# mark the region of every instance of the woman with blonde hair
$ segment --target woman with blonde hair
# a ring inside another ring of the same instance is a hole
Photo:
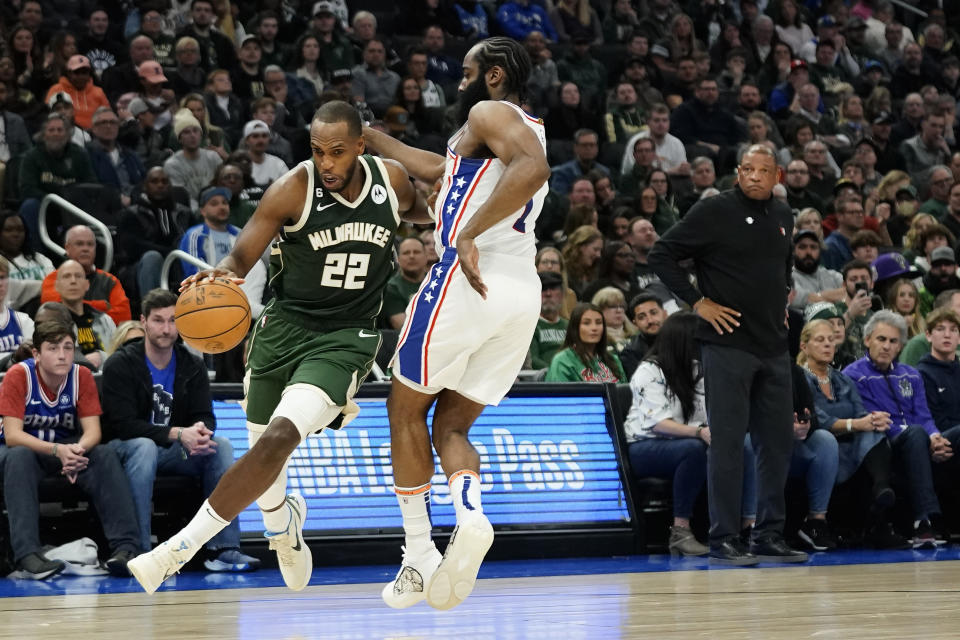
[[[862,98],[855,94],[849,94],[844,97],[841,103],[838,121],[839,133],[847,136],[852,146],[871,132],[870,123],[866,117]]]
[[[912,217],[909,227],[903,238],[904,255],[911,263],[915,257],[924,255],[923,237],[926,231],[938,223],[937,219],[931,214],[927,213],[918,213]]]
[[[820,212],[811,207],[803,208],[797,215],[794,224],[794,235],[802,230],[810,230],[817,234],[817,235],[822,246],[824,241],[822,219]]]
[[[637,331],[636,327],[627,319],[626,310],[626,298],[620,289],[611,286],[602,288],[593,295],[591,302],[594,306],[600,308],[607,326],[608,344],[619,354]]]
[[[577,297],[573,290],[568,286],[567,273],[563,256],[560,250],[554,247],[547,247],[542,248],[538,251],[535,257],[535,266],[538,273],[547,272],[556,273],[562,277],[563,301],[560,312],[560,316],[565,319],[569,319],[571,311],[577,305]]]
[[[905,279],[899,279],[889,288],[886,303],[887,308],[903,316],[906,321],[908,330],[908,337],[912,338],[916,335],[926,333],[926,324],[923,316],[919,311],[919,291],[917,285],[912,281]]]
[[[568,280],[568,285],[579,297],[588,284],[596,279],[597,269],[604,243],[602,234],[596,227],[585,225],[574,230],[568,238],[562,252],[565,263]]]
[[[204,96],[199,93],[189,93],[182,98],[179,103],[180,108],[188,109],[200,123],[203,134],[201,140],[201,147],[215,151],[225,161],[232,149],[223,129],[211,123]],[[180,144],[172,129],[169,136],[169,147],[175,151],[180,150]]]
[[[125,344],[136,339],[142,339],[145,335],[141,322],[137,320],[129,320],[123,322],[117,327],[109,344],[105,352],[108,357]]]
[[[589,0],[558,0],[553,8],[549,13],[549,17],[558,35],[558,42],[567,43],[580,38],[587,38],[593,46],[599,46],[603,44],[602,25],[597,13],[590,5]]]

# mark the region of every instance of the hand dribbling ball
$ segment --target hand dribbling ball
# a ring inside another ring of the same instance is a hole
[[[251,322],[250,307],[245,295],[238,285],[225,278],[217,278],[213,280],[207,278],[191,286],[180,294],[175,309],[175,321],[178,332],[186,343],[204,353],[215,354],[226,352],[238,345],[247,334]]]

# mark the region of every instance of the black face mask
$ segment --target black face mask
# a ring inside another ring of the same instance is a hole
[[[820,264],[819,257],[815,258],[811,256],[808,256],[802,259],[796,259],[794,264],[797,269],[803,273],[812,274],[816,272]]]
[[[482,75],[480,75],[465,88],[460,94],[458,98],[458,124],[461,126],[467,122],[470,110],[474,105],[481,101],[491,99],[489,92]]]

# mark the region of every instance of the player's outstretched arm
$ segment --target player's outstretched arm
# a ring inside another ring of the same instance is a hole
[[[222,277],[230,278],[240,283],[284,225],[296,222],[301,215],[307,196],[306,190],[307,176],[301,167],[297,166],[276,181],[266,190],[253,215],[241,231],[231,252],[213,269],[203,270],[181,282],[180,291],[205,278]]]
[[[474,241],[476,237],[502,220],[514,214],[525,205],[550,177],[550,170],[542,145],[534,132],[522,121],[522,117],[512,108],[499,102],[485,101],[477,104],[470,111],[468,122],[470,135],[491,150],[504,165],[505,169],[490,196],[477,210],[466,226],[457,234],[456,246],[462,269],[472,287],[485,297],[486,288],[479,275],[479,256]]]
[[[445,164],[445,158],[438,154],[409,146],[380,131],[364,126],[363,131],[363,136],[366,146],[386,158],[402,162],[407,172],[418,179],[431,184],[443,176]]]
[[[395,160],[385,159],[384,163],[388,171],[392,187],[397,195],[399,215],[405,221],[417,224],[429,224],[434,221],[431,216],[424,197],[420,191],[413,185],[404,166]]]

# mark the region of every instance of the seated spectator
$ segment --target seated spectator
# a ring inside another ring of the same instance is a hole
[[[127,60],[103,70],[101,77],[103,90],[110,102],[115,105],[121,95],[130,92],[137,92],[140,87],[138,68],[143,61],[154,60],[154,42],[149,36],[141,34],[132,38],[129,43]],[[196,59],[199,59],[199,45],[196,45]],[[175,91],[179,87],[174,87]]]
[[[321,95],[324,90],[323,69],[320,60],[320,45],[317,36],[310,32],[305,32],[294,45],[292,59],[288,68],[293,69],[297,79],[310,85],[314,97]]]
[[[795,234],[805,230],[813,231],[819,240],[821,245],[821,250],[824,239],[823,234],[822,219],[819,211],[813,208],[804,208],[797,213],[795,218],[794,231]]]
[[[225,161],[232,149],[232,145],[224,130],[212,124],[204,97],[199,93],[189,93],[182,98],[179,104],[181,109],[188,109],[200,123],[202,131],[200,147],[214,151]],[[174,151],[180,150],[181,146],[172,129],[169,132],[169,147]]]
[[[195,217],[191,210],[171,197],[169,179],[162,167],[153,167],[147,173],[142,190],[130,205],[121,213],[118,234],[122,250],[129,256],[138,257],[132,265],[138,289],[138,295],[160,286],[162,263],[171,250],[176,249],[183,234],[193,224]],[[242,181],[242,174],[236,170]]]
[[[30,231],[19,212],[7,211],[0,215],[0,256],[4,257],[10,265],[9,278],[18,284],[11,287],[11,304],[18,308],[31,299],[40,295],[41,283],[46,276],[54,271],[53,263],[43,253],[35,253],[32,246]]]
[[[841,301],[846,295],[841,274],[825,267],[820,264],[821,245],[817,234],[809,230],[800,230],[793,237],[794,250],[793,279],[796,294],[790,307],[802,312],[810,303],[825,301],[833,303]]]
[[[603,236],[595,226],[584,225],[574,230],[567,239],[562,252],[563,258],[566,265],[566,273],[569,287],[582,299],[582,294],[587,286],[595,279],[599,260],[604,245]]]
[[[837,310],[842,314],[844,326],[846,327],[844,340],[836,346],[840,359],[850,362],[863,358],[864,352],[863,330],[873,312],[873,273],[870,264],[854,260],[846,264],[841,272],[845,294],[844,299],[835,303]]]
[[[78,183],[91,183],[96,181],[96,176],[93,171],[88,154],[83,148],[68,141],[66,120],[60,114],[51,113],[43,123],[39,144],[25,154],[21,162],[19,180],[20,195],[23,200],[20,206],[20,213],[30,233],[29,238],[35,249],[39,247],[39,215],[40,201],[48,194],[62,195],[63,186]]]
[[[259,120],[267,124],[270,130],[270,137],[266,152],[282,160],[287,167],[294,165],[293,154],[291,144],[278,130],[281,126],[277,119],[277,102],[273,97],[264,96],[251,103],[251,114],[254,120]]]
[[[543,37],[552,42],[557,42],[558,36],[546,11],[543,7],[530,0],[508,0],[497,8],[496,20],[505,35],[522,42],[534,31],[541,33]]]
[[[932,467],[943,463],[949,459],[960,442],[960,430],[949,432],[954,441],[948,440],[937,428],[929,411],[924,394],[922,376],[914,369],[895,360],[906,339],[906,324],[901,316],[886,310],[875,313],[864,330],[864,342],[870,354],[845,368],[844,373],[853,379],[868,411],[884,411],[892,417],[892,423],[886,433],[892,446],[894,463],[906,479],[910,490],[914,523],[913,548],[934,547],[941,543],[934,528],[940,518],[941,509],[934,489]]]
[[[923,356],[931,353],[931,344],[925,332],[910,338],[899,355],[899,361],[910,366],[916,367]],[[949,309],[960,315],[960,289],[950,289],[943,292],[936,297],[933,304],[933,311],[941,309]]]
[[[606,175],[610,175],[610,170],[596,161],[599,151],[599,138],[596,132],[588,129],[578,129],[573,136],[573,148],[574,158],[567,162],[551,168],[550,188],[557,193],[564,194],[568,193],[575,179],[585,175],[592,170],[598,170]]]
[[[29,316],[8,306],[7,298],[10,282],[10,263],[0,255],[0,370],[6,370],[11,356],[21,344],[30,340],[33,334],[34,322]]]
[[[227,161],[218,168],[211,186],[218,186],[227,188],[231,191],[229,223],[241,229],[254,213],[264,190],[259,187],[245,187],[244,172],[240,165]]]
[[[809,189],[810,175],[808,167],[802,159],[792,159],[787,165],[785,173],[785,180],[788,202],[793,209],[800,210],[809,208],[817,211],[818,215],[825,210],[824,201]]]
[[[534,262],[538,274],[547,273],[554,273],[561,277],[562,285],[562,302],[559,314],[561,318],[568,320],[571,310],[577,305],[577,298],[575,292],[568,286],[566,269],[561,251],[554,247],[548,245],[537,252]],[[430,243],[432,247],[433,242],[431,237]]]
[[[117,349],[134,340],[143,339],[144,335],[142,324],[139,320],[130,320],[122,323],[118,326],[111,341],[107,347],[106,352],[107,358],[118,350]]]
[[[608,349],[606,325],[602,311],[597,307],[589,303],[580,303],[572,311],[562,350],[553,357],[545,378],[546,382],[610,382],[627,381],[617,355]]]
[[[920,314],[925,315],[933,309],[933,303],[937,296],[946,291],[960,288],[960,279],[957,275],[957,262],[954,249],[948,246],[940,246],[930,251],[930,267],[928,271],[922,278],[922,288],[919,293],[919,304],[918,309]]]
[[[342,23],[334,17],[334,13],[337,8],[335,2],[322,0],[315,3],[312,9],[313,19],[310,25],[313,32],[317,35],[320,48],[320,55],[321,67],[325,72],[332,75],[334,71],[351,68],[359,62],[355,57],[352,44],[348,36],[343,31],[347,28],[346,17],[347,11],[345,3],[341,3],[342,13]]]
[[[574,151],[576,156],[576,134],[581,130],[598,131],[601,124],[595,112],[591,110],[581,98],[581,93],[576,83],[569,81],[559,83],[557,100],[548,99],[548,103],[557,103],[550,107],[545,118],[545,128],[547,140],[568,140],[573,138],[575,144]]]
[[[945,214],[941,218],[942,223],[956,238],[960,232],[960,179],[951,185],[949,192],[947,205]]]
[[[852,236],[863,228],[865,216],[863,205],[859,198],[854,197],[842,201],[837,204],[837,229],[826,238],[824,251],[821,260],[825,267],[836,270],[841,268],[853,259],[850,243]]]
[[[691,163],[692,174],[691,178],[693,189],[681,198],[677,205],[681,219],[688,210],[710,190],[716,191],[715,187],[716,181],[716,171],[714,162],[707,156],[697,156]]]
[[[810,175],[809,190],[825,201],[829,200],[833,195],[834,187],[838,178],[839,169],[832,166],[830,153],[825,143],[817,139],[813,139],[803,146],[803,159],[807,166]]]
[[[381,40],[385,48],[385,66],[401,74],[403,62],[386,37],[377,33],[378,21],[376,16],[369,11],[361,10],[353,14],[351,21],[353,29],[349,36],[353,42],[354,54],[357,59],[362,59],[364,49],[367,43],[373,39]]]
[[[206,83],[206,72],[200,65],[200,45],[194,37],[184,36],[177,40],[174,50],[176,65],[166,72],[170,85],[176,96],[185,96],[192,93],[202,92]]]
[[[353,80],[353,97],[357,104],[366,103],[377,117],[383,117],[387,109],[393,102],[400,80],[400,76],[386,67],[385,50],[383,42],[378,39],[371,39],[365,46],[363,54],[363,64],[352,68]]]
[[[96,237],[89,227],[82,225],[76,225],[67,230],[63,241],[67,259],[76,261],[83,267],[89,286],[83,300],[96,310],[110,316],[116,325],[131,319],[130,302],[119,280],[112,274],[96,267],[95,263],[96,251]],[[52,271],[43,280],[41,296],[41,302],[61,301],[55,287],[58,275]]]
[[[661,220],[667,223],[663,230],[665,231],[679,219],[679,207],[678,209],[679,196],[674,190],[670,179],[666,171],[662,169],[655,169],[650,174],[647,181],[647,185],[653,188],[658,197],[658,214],[662,216]]]
[[[890,428],[891,416],[885,411],[866,411],[856,385],[848,376],[831,366],[836,346],[833,329],[827,321],[816,319],[806,323],[801,335],[801,351],[797,360],[806,373],[806,380],[813,395],[816,419],[823,430],[833,433],[838,444],[839,465],[834,474],[838,484],[850,479],[858,469],[863,468],[870,482],[869,519],[867,526],[867,543],[880,548],[904,548],[907,542],[895,532],[890,524],[888,511],[897,498],[890,484],[892,453],[889,440],[883,434]]]
[[[177,341],[174,313],[177,295],[158,288],[143,296],[141,319],[146,338],[133,341],[120,348],[108,361],[103,374],[104,420],[104,438],[119,455],[132,491],[138,525],[140,551],[151,549],[151,502],[155,476],[169,474],[199,476],[203,481],[203,497],[207,497],[233,462],[233,452],[229,439],[213,435],[216,427],[206,366]],[[211,554],[204,564],[209,571],[242,571],[256,569],[260,562],[239,552],[240,534],[238,521],[234,520],[207,544]]]
[[[645,125],[645,114],[638,104],[637,93],[632,83],[624,81],[615,85],[614,102],[609,104],[604,118],[605,122],[606,137],[608,142],[625,142],[632,136],[639,132]]]
[[[134,151],[119,144],[117,140],[119,132],[119,117],[108,107],[101,107],[94,113],[92,129],[93,139],[88,145],[87,149],[93,169],[99,183],[111,186],[119,192],[123,206],[129,206],[133,192],[141,186],[145,173],[143,163]]]
[[[7,372],[0,387],[0,414],[3,418],[3,436],[8,446],[4,471],[4,494],[10,526],[10,540],[17,568],[32,579],[44,579],[64,569],[64,562],[47,560],[42,554],[39,530],[39,482],[44,477],[62,475],[71,483],[78,484],[95,506],[112,553],[105,566],[113,576],[128,576],[127,563],[137,552],[137,529],[132,497],[116,452],[101,445],[100,406],[96,385],[90,371],[73,364],[73,330],[66,324],[46,322],[37,325],[33,338],[33,358],[20,363]]]
[[[711,76],[699,79],[694,98],[678,106],[671,115],[671,132],[687,146],[687,156],[706,155],[723,167],[732,166],[737,145],[745,138],[732,113],[719,104],[719,92],[716,81]]]
[[[214,23],[217,17],[212,0],[195,0],[190,3],[190,22],[175,34],[178,39],[189,36],[197,40],[200,45],[200,66],[208,70],[220,68],[230,69],[235,67],[237,61],[234,42],[226,35],[216,29]]]
[[[695,97],[698,83],[697,64],[691,56],[683,56],[676,63],[676,73],[664,83],[663,90],[666,105],[670,108],[675,109],[682,103]]]
[[[930,213],[940,220],[944,220],[949,214],[949,206],[950,192],[954,182],[953,174],[948,166],[938,165],[928,169],[929,198],[919,208],[919,212]]]
[[[244,125],[242,142],[250,156],[253,182],[257,185],[265,189],[271,184],[286,173],[289,169],[285,162],[277,156],[267,153],[267,149],[271,142],[272,133],[269,126],[261,120],[251,120]]]
[[[232,68],[231,79],[234,94],[243,101],[248,102],[264,96],[264,84],[261,64],[262,50],[259,40],[255,35],[247,34],[242,39],[237,49],[237,56],[240,64]]]
[[[196,202],[202,189],[211,182],[217,169],[223,162],[217,152],[200,147],[203,132],[200,123],[189,110],[181,109],[174,120],[174,133],[182,148],[163,163],[163,167],[172,185],[184,187],[191,198],[191,202]]]
[[[603,315],[607,333],[607,343],[613,352],[619,354],[636,332],[636,328],[628,320],[626,314],[626,303],[623,291],[616,287],[608,286],[600,289],[590,298],[591,304],[600,309]]]
[[[631,153],[633,161],[628,171],[622,174],[618,182],[618,190],[623,196],[639,199],[640,193],[648,181],[650,176],[655,169],[659,168],[657,163],[655,143],[651,138],[647,137],[636,136],[631,147],[625,148],[625,153]]]
[[[920,276],[920,271],[911,268],[905,257],[895,251],[880,255],[871,265],[873,277],[873,293],[879,298],[880,306],[891,308],[887,306],[889,290],[897,280],[902,278],[913,280]]]
[[[927,405],[937,427],[948,440],[954,440],[951,430],[960,430],[960,366],[957,359],[957,349],[960,344],[960,316],[948,306],[932,311],[927,317],[926,337],[931,346],[930,353],[922,357],[916,366],[923,379]]]
[[[0,143],[0,202],[4,202],[4,187],[6,183],[6,168],[11,158],[19,158],[32,148],[33,144],[24,121],[21,116],[9,110],[7,100],[9,88],[5,82],[0,81],[0,120],[3,124],[4,136]]]
[[[669,548],[672,555],[703,556],[709,552],[709,547],[697,541],[690,528],[690,521],[697,498],[706,485],[707,451],[711,441],[704,400],[704,383],[699,360],[699,351],[694,335],[698,321],[697,315],[681,311],[667,320],[656,342],[630,378],[633,399],[624,425],[632,471],[639,477],[664,477],[672,480],[673,502],[673,523],[670,530]],[[748,527],[756,516],[749,510],[755,503],[755,461],[749,451],[745,451],[742,504],[744,508],[743,524]]]
[[[96,109],[102,106],[110,107],[109,101],[101,88],[95,85],[92,80],[92,68],[90,60],[84,55],[74,55],[67,62],[65,75],[55,84],[48,89],[45,98],[46,102],[55,94],[62,92],[66,93],[70,98],[75,110],[75,123],[85,129],[90,129],[92,122],[92,116]]]
[[[602,308],[604,306],[593,300],[594,296],[603,288],[612,287],[618,289],[624,299],[621,304],[625,306],[625,299],[631,299],[640,292],[640,288],[634,276],[634,271],[636,260],[633,248],[624,241],[611,241],[606,243],[602,250],[598,265],[597,279],[584,289],[582,296],[584,301],[591,301]],[[608,318],[608,338],[611,328]]]
[[[149,105],[141,97],[135,97],[129,103],[127,108],[130,118],[122,123],[119,138],[122,143],[135,151],[143,164],[148,168],[162,164],[164,160],[173,154],[168,142],[173,128],[168,124],[158,129],[155,126],[158,109]]]
[[[602,104],[606,90],[607,70],[603,64],[591,55],[589,36],[579,35],[572,41],[570,48],[557,62],[558,77],[561,82],[572,81],[579,87],[582,101],[588,108],[602,114]],[[563,35],[558,28],[558,33],[563,40]]]
[[[112,338],[116,325],[110,316],[97,310],[83,300],[90,285],[83,267],[76,260],[67,260],[57,269],[55,287],[62,302],[70,311],[75,329],[77,346],[81,352],[94,367],[101,368],[105,357],[105,348]]]
[[[929,270],[929,263],[926,259],[926,254],[934,248],[939,245],[925,242],[924,235],[939,224],[934,216],[928,214],[915,212],[918,204],[915,194],[915,190],[911,185],[906,188],[898,190],[896,206],[898,214],[888,220],[888,228],[897,218],[904,219],[906,232],[902,234],[903,255],[915,263],[922,258],[928,263],[924,266],[923,261],[916,265],[922,270]],[[908,211],[912,212],[910,216],[903,215],[900,211]]]
[[[926,332],[924,317],[918,310],[919,294],[916,284],[911,280],[904,278],[899,278],[887,290],[885,307],[903,316],[908,326],[908,339]]]
[[[208,74],[204,93],[210,122],[225,131],[229,140],[234,144],[240,137],[241,131],[245,118],[246,109],[238,97],[234,94],[229,72],[224,69],[215,69]],[[179,138],[179,135],[175,133],[175,137]]]
[[[562,277],[558,274],[549,271],[539,273],[542,286],[541,297],[541,313],[530,346],[530,365],[533,369],[544,370],[549,367],[552,359],[563,346],[568,325],[567,320],[560,316],[563,299],[564,286]]]
[[[211,265],[217,265],[232,249],[240,230],[227,222],[229,217],[229,203],[232,193],[224,187],[208,187],[202,191],[199,198],[200,212],[203,222],[186,230],[180,242],[180,249]],[[185,261],[180,261],[186,278],[200,270],[196,266]]]
[[[164,68],[174,65],[173,49],[177,40],[170,34],[165,31],[167,23],[159,11],[153,8],[148,8],[141,13],[140,32],[150,38],[152,42],[154,57]]]
[[[943,114],[938,111],[929,111],[924,114],[919,134],[903,141],[898,148],[905,169],[914,183],[921,184],[929,169],[935,165],[946,165],[949,161],[951,152],[944,138],[945,120]]]
[[[417,292],[428,269],[425,247],[423,241],[415,236],[402,239],[397,246],[397,272],[389,279],[384,292],[381,314],[381,325],[394,330],[400,330],[406,318],[406,309],[410,300]]]
[[[879,248],[884,245],[883,241],[877,233],[868,229],[862,229],[855,233],[850,240],[850,246],[853,257],[853,259],[871,263],[879,257]]]

